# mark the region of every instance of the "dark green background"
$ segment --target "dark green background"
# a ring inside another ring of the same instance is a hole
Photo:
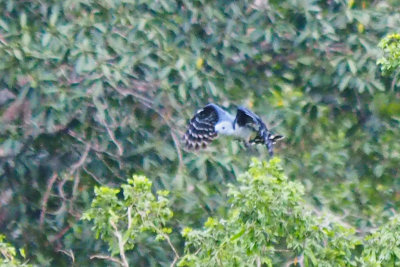
[[[400,29],[399,2],[395,1],[324,0],[248,1],[113,1],[109,0],[23,1],[0,1],[0,202],[0,228],[15,247],[25,247],[30,262],[45,266],[70,266],[70,258],[57,250],[73,250],[76,266],[108,264],[101,261],[89,261],[89,255],[108,251],[103,242],[94,239],[90,223],[78,220],[91,203],[94,185],[118,186],[133,174],[144,174],[152,180],[155,188],[171,190],[171,208],[174,212],[173,226],[178,232],[185,226],[198,227],[210,216],[226,214],[229,205],[226,201],[226,182],[235,182],[235,177],[247,169],[252,156],[267,160],[267,151],[262,146],[248,151],[241,144],[228,139],[217,140],[207,151],[194,153],[185,151],[180,140],[188,121],[196,110],[209,102],[214,102],[234,112],[236,105],[246,106],[261,116],[272,130],[287,137],[276,149],[288,177],[305,185],[307,201],[318,209],[329,209],[363,233],[386,222],[396,213],[400,198],[399,164],[400,160],[400,105],[399,84],[396,75],[382,77],[377,61],[383,54],[377,46],[381,38]],[[171,253],[152,240],[143,240],[130,255],[130,260],[140,266],[170,261]],[[183,247],[183,238],[173,234],[173,240],[179,249]]]

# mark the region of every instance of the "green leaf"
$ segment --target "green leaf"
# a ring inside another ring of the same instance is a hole
[[[232,236],[230,240],[233,241],[234,241],[241,237],[245,232],[245,228],[242,228],[238,233]]]
[[[355,63],[352,59],[348,59],[347,62],[349,67],[352,74],[356,74],[357,72],[357,68]]]

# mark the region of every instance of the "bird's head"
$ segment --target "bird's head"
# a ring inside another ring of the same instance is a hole
[[[234,133],[233,125],[232,122],[228,121],[223,121],[215,125],[215,130],[218,134],[231,135]]]

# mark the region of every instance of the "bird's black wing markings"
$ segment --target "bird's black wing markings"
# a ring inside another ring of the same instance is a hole
[[[219,119],[219,115],[217,109],[219,107],[214,104],[208,104],[203,108],[198,111],[190,121],[188,129],[184,136],[185,146],[189,149],[194,149],[205,148],[211,141],[217,137],[217,133],[215,131],[215,125]]]
[[[241,107],[238,107],[236,116],[235,121],[235,123],[237,123],[239,127],[246,127],[253,128],[258,125],[258,121],[260,120],[258,116],[249,110],[245,108]]]
[[[262,144],[267,146],[270,156],[273,156],[273,145],[279,140],[283,139],[284,137],[280,135],[272,135],[268,129],[265,124],[260,118],[260,117],[255,114],[249,110],[242,107],[238,107],[237,115],[235,120],[239,127],[247,127],[257,132],[257,135],[248,142],[251,144]]]
[[[215,126],[219,120],[219,112],[221,108],[214,104],[209,104],[198,111],[190,121],[188,129],[185,134],[184,137],[185,144],[188,149],[194,149],[205,148],[211,141],[217,137],[217,133],[215,130]],[[272,135],[267,128],[263,121],[255,114],[246,108],[238,107],[234,125],[238,124],[238,127],[245,127],[250,129],[257,133],[255,137],[248,142],[251,144],[262,144],[267,146],[270,155],[273,156],[273,145],[284,137],[280,135]]]

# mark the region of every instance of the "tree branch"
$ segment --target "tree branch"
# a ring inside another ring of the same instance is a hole
[[[83,167],[83,170],[88,174],[97,182],[102,185],[106,184],[100,180],[95,174],[90,171],[85,167]]]
[[[128,229],[129,231],[132,225],[132,218],[131,216],[132,206],[129,206],[128,209]]]
[[[82,155],[78,162],[72,165],[70,172],[71,175],[80,167],[84,164],[87,158],[89,152],[91,148],[91,146],[88,142],[88,144],[86,144],[85,150]]]
[[[175,265],[177,261],[180,257],[180,256],[176,249],[172,243],[168,235],[163,232],[157,227],[152,223],[151,224],[152,228],[159,234],[163,236],[167,241],[167,242],[174,253],[175,255],[175,257],[173,261],[170,266],[172,267],[175,266]],[[136,211],[139,215],[142,221],[143,223],[144,221],[143,214],[138,210],[136,208]]]
[[[43,225],[46,212],[47,208],[47,204],[50,194],[52,188],[58,176],[55,172],[48,182],[46,191],[43,197],[42,206],[40,217],[40,227],[44,226]]]
[[[129,95],[130,95],[145,102],[149,105],[152,105],[153,103],[153,101],[131,90],[125,89],[118,87],[113,87],[116,91],[125,97]]]
[[[106,255],[103,255],[98,254],[90,256],[90,259],[102,259],[107,260],[120,264],[122,266],[124,266],[123,262],[122,262],[116,258]]]
[[[91,147],[90,144],[87,144],[83,153],[79,161],[73,165],[72,166],[70,173],[71,175],[79,168],[84,164],[86,160],[89,153]],[[79,172],[78,172],[74,180],[73,190],[72,195],[71,202],[73,202],[75,198],[77,189],[78,189],[79,184],[80,180]]]
[[[176,249],[173,245],[168,235],[164,233],[162,233],[163,237],[167,240],[167,242],[173,251],[175,255],[174,259],[170,266],[172,267],[175,266],[176,263],[180,257]]]
[[[61,252],[65,254],[71,258],[73,264],[75,261],[75,259],[73,251],[70,249],[68,251],[64,250],[60,250],[62,249],[58,250],[58,252]]]
[[[396,71],[394,75],[393,79],[391,83],[391,91],[395,91],[394,90],[397,80],[397,76],[399,75],[400,71],[400,69]]]
[[[112,227],[113,227],[115,231],[114,234],[117,238],[120,252],[121,260],[122,260],[121,265],[125,267],[129,267],[129,264],[126,258],[124,248],[124,244],[121,233],[119,232],[117,227],[114,222],[110,220],[110,223]]]
[[[259,255],[256,259],[257,265],[257,267],[261,267],[262,266],[261,261],[261,259]]]
[[[167,124],[171,129],[170,133],[175,145],[176,150],[178,155],[179,163],[179,170],[182,170],[183,166],[183,159],[181,150],[179,140],[175,134],[176,133],[173,133],[172,129],[168,122]]]
[[[72,225],[69,225],[63,229],[55,236],[51,239],[50,238],[50,243],[54,243],[57,240],[64,236],[67,231],[71,228],[72,228]]]
[[[118,150],[118,155],[121,156],[122,156],[124,151],[122,146],[116,138],[113,131],[112,132],[109,126],[105,120],[105,119],[99,117],[100,120],[104,127],[106,128],[107,132],[111,139],[113,143],[117,146]]]

